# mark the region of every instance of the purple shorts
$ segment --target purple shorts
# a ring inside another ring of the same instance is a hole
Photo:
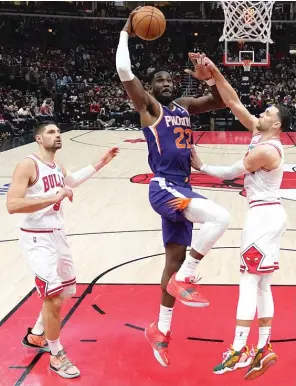
[[[189,221],[185,218],[183,210],[174,208],[173,202],[178,201],[178,199],[197,198],[206,199],[205,197],[194,192],[189,184],[182,186],[168,181],[163,178],[155,178],[151,180],[149,187],[149,198],[152,208],[162,217],[162,227],[163,241],[165,246],[170,243],[188,246],[191,246],[193,223]]]

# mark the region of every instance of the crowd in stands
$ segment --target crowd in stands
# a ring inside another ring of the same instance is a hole
[[[16,12],[53,15],[91,16],[104,17],[127,17],[129,13],[129,7],[124,2],[118,1],[114,2],[110,1],[101,1],[97,2],[83,1],[65,1],[53,2],[49,1],[29,2],[22,2],[0,1],[0,10],[6,12]],[[223,11],[220,2],[198,2],[172,1],[168,2],[160,3],[163,10],[167,18],[176,19],[207,19],[224,20]],[[294,20],[294,16],[289,2],[276,2],[272,15],[272,20]],[[131,6],[136,6],[140,4],[134,2]],[[145,5],[149,5],[148,1]]]
[[[19,135],[32,128],[36,121],[51,118],[63,123],[86,127],[108,128],[119,127],[134,128],[138,126],[138,117],[119,80],[115,66],[115,55],[120,31],[124,23],[124,20],[114,20],[41,17],[1,14],[0,19],[0,32],[2,37],[0,47],[0,140],[9,136]],[[137,38],[132,38],[129,45],[133,71],[148,89],[148,79],[150,72],[157,68],[164,68],[172,72],[176,88],[176,95],[180,96],[188,92],[188,77],[183,71],[189,64],[187,55],[189,51],[200,50],[207,53],[219,66],[232,85],[239,91],[243,69],[239,67],[226,67],[222,66],[223,44],[217,42],[222,33],[223,23],[194,23],[168,22],[165,34],[158,41],[146,42]],[[289,53],[289,43],[286,38],[283,45],[283,37],[296,38],[296,23],[282,24],[280,28],[274,24],[272,32],[275,44],[271,46],[271,64],[269,68],[252,67],[251,73],[250,108],[259,113],[269,104],[280,102],[288,106],[296,116],[296,57]],[[206,95],[209,91],[204,83],[197,83],[191,90],[194,96]],[[116,7],[100,5],[96,12],[104,10],[106,16],[115,16]],[[180,17],[182,9],[177,5],[168,9],[168,16]],[[207,10],[207,16],[219,20],[221,8]],[[255,48],[256,55],[266,56],[264,50],[256,52]],[[237,52],[233,54],[233,60],[237,60]]]

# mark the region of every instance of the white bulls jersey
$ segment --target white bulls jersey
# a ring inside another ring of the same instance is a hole
[[[60,168],[55,164],[53,165],[43,162],[37,155],[33,154],[28,156],[30,158],[35,162],[36,170],[36,180],[29,186],[25,197],[36,199],[45,198],[56,194],[60,189],[64,187],[64,176]],[[20,227],[26,229],[62,229],[64,226],[64,219],[62,206],[63,202],[52,205],[33,213],[21,214],[21,218]]]
[[[252,140],[249,146],[248,153],[256,146],[266,146],[266,145],[275,147],[279,153],[281,157],[281,163],[277,168],[273,170],[269,170],[262,168],[246,175],[245,174],[244,185],[251,208],[253,204],[257,204],[253,201],[280,202],[280,188],[282,181],[283,176],[284,156],[284,150],[282,145],[279,139],[274,138],[264,141],[260,142],[261,134],[260,133],[253,135]]]

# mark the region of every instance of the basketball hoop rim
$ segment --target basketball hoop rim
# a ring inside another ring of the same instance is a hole
[[[227,56],[224,52],[223,56],[223,60],[222,62],[224,66],[228,67],[243,66],[242,61],[240,62],[227,62]],[[269,67],[270,65],[270,54],[268,54],[267,57],[267,62],[255,62],[251,61],[251,66],[256,67]]]

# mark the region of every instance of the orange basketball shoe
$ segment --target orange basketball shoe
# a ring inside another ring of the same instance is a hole
[[[197,283],[201,278],[186,277],[184,282],[176,280],[176,272],[171,278],[167,286],[167,292],[185,305],[193,307],[206,307],[210,304],[209,300],[204,297],[199,291],[199,286]]]
[[[248,380],[253,380],[264,374],[266,370],[276,362],[278,358],[276,354],[272,351],[271,344],[266,344],[263,348],[259,349],[256,350],[256,354],[247,373],[245,375],[245,379]]]
[[[156,359],[162,366],[167,367],[170,363],[168,356],[168,345],[171,338],[171,332],[169,332],[165,335],[158,329],[158,325],[156,321],[155,323],[152,323],[149,327],[145,329],[145,335],[148,341],[152,347],[153,349],[154,355]]]
[[[28,328],[28,331],[26,335],[21,342],[24,347],[31,348],[40,349],[46,352],[49,352],[50,350],[48,346],[48,344],[44,336],[44,334],[40,335],[33,334],[31,328]]]

